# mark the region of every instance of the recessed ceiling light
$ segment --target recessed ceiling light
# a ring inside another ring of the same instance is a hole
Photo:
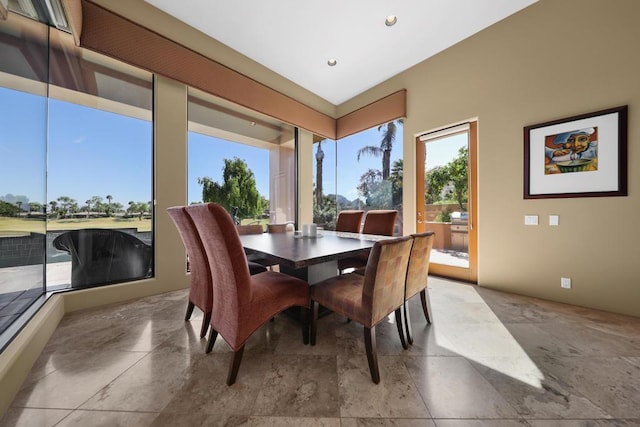
[[[385,25],[390,27],[391,26],[395,25],[397,21],[397,17],[395,15],[391,15],[387,17],[385,21]]]
[[[330,58],[327,62],[328,65],[332,67],[336,65],[337,64],[337,60],[334,58]]]
[[[255,126],[256,124],[256,122],[255,121],[251,121],[250,124],[251,126]]]

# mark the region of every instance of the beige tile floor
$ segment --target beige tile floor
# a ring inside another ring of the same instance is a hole
[[[365,355],[361,326],[333,314],[320,319],[317,346],[303,346],[297,323],[282,314],[260,329],[248,342],[236,384],[227,388],[225,381],[230,351],[220,338],[211,354],[204,355],[205,341],[197,338],[201,314],[184,323],[187,290],[66,315],[45,349],[0,425],[56,426],[341,426],[345,427],[368,426],[533,426],[640,426],[640,319],[497,292],[433,277],[429,279],[429,297],[433,323],[427,326],[416,297],[411,303],[415,343],[409,350],[402,350],[392,318],[377,328],[381,384],[371,383]]]

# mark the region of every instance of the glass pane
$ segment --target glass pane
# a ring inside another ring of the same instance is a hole
[[[152,123],[146,121],[52,99],[50,103],[48,187],[49,205],[48,237],[52,244],[48,251],[49,274],[47,280],[48,289],[59,289],[59,285],[78,287],[111,283],[150,277],[152,262]]]
[[[337,211],[356,209],[368,211],[372,210],[393,209],[398,211],[394,234],[402,236],[402,181],[403,171],[402,154],[403,120],[396,120],[339,140],[337,144]]]
[[[52,30],[49,101],[48,192],[47,290],[105,285],[153,276],[153,209],[152,152],[153,137],[152,114],[152,74],[76,47],[70,34]]]
[[[194,89],[190,89],[188,108],[189,129],[188,140],[188,203],[217,202],[223,206],[242,224],[263,224],[279,224],[294,223],[296,218],[295,199],[295,141],[294,128],[263,115],[243,108]]]
[[[46,223],[44,209],[46,205],[46,89],[47,49],[47,27],[10,13],[7,21],[0,21],[0,111],[0,206],[0,334],[6,330],[32,303],[44,293],[44,275]]]
[[[321,139],[314,143],[312,164],[314,165],[313,174],[314,195],[313,202],[313,222],[322,228],[329,230],[334,230],[337,213],[337,208],[336,165],[336,140]]]
[[[469,268],[468,236],[468,133],[466,132],[425,142],[425,206],[424,215],[427,231],[434,231],[436,235],[431,257],[431,262],[466,268]]]

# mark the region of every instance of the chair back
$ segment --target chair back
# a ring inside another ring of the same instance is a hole
[[[370,325],[364,325],[369,327],[373,326],[404,303],[405,294],[404,294],[406,274],[413,240],[411,236],[405,236],[376,242],[371,250],[365,272],[362,300],[362,307],[370,307]]]
[[[366,213],[362,233],[367,234],[390,236],[393,236],[394,232],[395,223],[398,212],[397,210],[371,210]]]
[[[405,290],[405,298],[408,299],[415,295],[422,290],[426,288],[427,284],[430,259],[430,256],[435,236],[433,231],[416,234],[412,234],[414,241],[411,252],[407,274]]]
[[[335,231],[344,232],[348,232],[359,233],[360,231],[361,223],[364,211],[360,210],[344,210],[339,213],[336,222]]]
[[[260,224],[252,224],[248,225],[236,225],[239,235],[243,235],[260,234],[264,233],[264,229],[262,225]]]
[[[169,207],[167,212],[175,224],[187,252],[189,262],[190,276],[190,289],[189,300],[204,312],[211,311],[213,301],[211,281],[211,273],[203,244],[192,220],[187,214],[183,206]]]
[[[267,232],[270,233],[284,233],[288,230],[286,230],[287,225],[288,224],[285,223],[281,224],[268,224],[267,227]]]
[[[215,203],[189,205],[184,209],[191,218],[199,234],[207,256],[211,273],[213,294],[213,306],[211,324],[234,350],[238,342],[240,323],[245,316],[251,316],[246,312],[247,302],[251,300],[250,274],[245,253],[232,217],[223,207]]]

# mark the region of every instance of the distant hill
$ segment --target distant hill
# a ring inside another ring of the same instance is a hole
[[[354,209],[359,207],[359,199],[357,199],[357,198],[352,201],[343,196],[338,194],[334,196],[336,197],[337,204],[341,207],[339,208],[343,209],[354,208]],[[329,195],[330,197],[334,195]]]

